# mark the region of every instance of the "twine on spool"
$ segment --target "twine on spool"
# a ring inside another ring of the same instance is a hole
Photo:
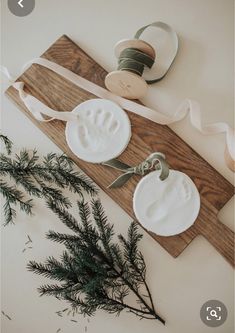
[[[131,99],[137,99],[143,97],[147,91],[147,85],[155,83],[163,79],[169,70],[176,56],[178,49],[178,36],[170,26],[162,22],[155,22],[139,29],[136,33],[133,39],[122,40],[115,45],[115,54],[118,59],[118,66],[117,70],[110,73],[106,76],[105,82],[106,86],[109,90],[117,95]],[[150,44],[143,40],[139,39],[143,32],[150,27],[155,27],[160,29],[167,33],[171,38],[172,43],[174,47],[174,50],[169,62],[163,72],[160,76],[150,80],[146,80],[143,78],[143,74],[146,67],[151,69],[156,59],[156,53],[154,49]]]

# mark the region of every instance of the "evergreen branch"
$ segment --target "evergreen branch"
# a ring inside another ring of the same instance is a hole
[[[129,310],[129,312],[134,314],[139,317],[141,318],[139,319],[150,319],[154,320],[157,318],[149,316],[148,317],[140,313],[139,313],[135,310],[131,310],[133,309]],[[162,323],[165,324],[165,322]]]
[[[47,204],[48,204],[48,208],[50,208],[59,218],[67,227],[76,233],[81,234],[82,232],[82,230],[77,221],[68,211],[59,207],[58,206],[55,201],[51,200],[49,200]]]
[[[75,235],[63,234],[57,232],[51,231],[49,231],[46,235],[47,239],[51,240],[58,243],[63,244],[74,242],[77,243],[79,241],[79,237]]]
[[[129,226],[127,239],[120,235],[119,238],[121,244],[113,243],[113,226],[109,225],[102,206],[99,200],[92,200],[91,207],[91,212],[88,204],[81,200],[78,204],[80,220],[80,225],[77,221],[66,209],[60,207],[55,202],[50,201],[49,206],[53,211],[68,228],[72,230],[76,234],[63,234],[56,232],[50,230],[46,237],[51,240],[64,245],[67,251],[63,252],[60,262],[52,257],[43,264],[33,262],[29,262],[28,269],[33,272],[62,283],[59,285],[45,285],[40,288],[40,294],[54,296],[62,300],[68,301],[74,311],[89,316],[93,315],[97,309],[102,309],[110,313],[114,313],[118,314],[125,309],[143,319],[156,319],[160,321],[164,324],[166,322],[156,313],[151,294],[145,278],[146,269],[143,256],[138,249],[138,243],[142,237],[138,232],[137,224],[133,223]],[[137,307],[133,306],[124,300],[132,291],[137,298]],[[149,305],[144,298],[145,296],[141,291],[140,284],[144,284],[150,301]]]
[[[90,211],[88,203],[85,203],[84,200],[82,200],[77,202],[79,210],[79,214],[84,231],[87,235],[89,238],[90,229],[91,228],[89,228],[91,224],[89,219],[90,217]]]
[[[98,200],[93,200],[92,203],[92,210],[93,216],[97,226],[102,244],[106,254],[108,258],[112,263],[113,261],[113,254],[111,249],[110,248],[110,243],[112,238],[114,234],[113,230],[113,226],[109,225],[107,221],[107,217],[106,217],[102,206],[100,201]]]
[[[14,223],[14,219],[16,215],[16,212],[12,205],[17,206],[17,204],[19,205],[20,209],[29,215],[32,215],[32,209],[33,205],[32,204],[32,200],[23,201],[23,194],[18,190],[14,187],[9,186],[4,182],[0,180],[0,192],[2,195],[6,200],[4,206],[3,205],[4,210],[5,220],[5,224],[3,225],[6,225],[10,223]]]
[[[55,284],[53,285],[44,285],[38,288],[38,292],[40,293],[40,296],[46,295],[49,296],[53,296],[58,298],[63,295],[66,290],[67,289],[63,286],[60,286]]]
[[[32,271],[36,272],[36,273],[44,276],[45,277],[53,279],[60,281],[72,282],[76,283],[78,282],[77,277],[72,271],[67,269],[63,264],[52,257],[49,257],[46,261],[44,265],[42,264],[38,264],[34,261],[30,262],[30,263],[28,267],[30,267]]]
[[[12,150],[13,143],[12,142],[8,137],[1,134],[0,135],[0,140],[2,140],[4,144],[8,155],[10,155]]]
[[[5,216],[5,221],[4,226],[5,226],[11,223],[14,224],[14,219],[16,216],[16,212],[14,208],[10,205],[9,201],[6,201],[3,207]]]
[[[96,195],[98,191],[91,181],[85,175],[73,170],[75,165],[71,159],[64,155],[59,155],[51,153],[44,157],[42,162],[39,161],[39,157],[36,150],[32,152],[23,149],[12,158],[4,154],[0,154],[0,174],[3,179],[0,185],[0,190],[6,201],[4,205],[5,225],[15,221],[16,214],[16,210],[12,207],[18,203],[21,210],[28,214],[32,214],[32,199],[34,198],[42,198],[49,207],[54,200],[61,208],[68,209],[71,205],[70,200],[64,195],[63,191],[67,189],[72,192],[82,196],[82,190],[92,196]],[[9,153],[13,143],[6,137],[0,134],[0,139],[4,142]],[[31,199],[25,202],[23,199],[27,194]],[[11,182],[13,186],[7,185]],[[15,191],[17,187],[17,192]]]
[[[33,174],[33,178],[34,178],[36,183],[39,185],[40,191],[40,196],[45,199],[46,202],[53,201],[57,202],[57,205],[60,205],[63,209],[63,207],[67,208],[71,207],[71,203],[68,198],[64,197],[61,190],[53,187],[51,186],[47,186],[38,176],[34,175]]]

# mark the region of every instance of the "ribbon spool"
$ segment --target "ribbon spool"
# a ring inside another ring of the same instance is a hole
[[[114,52],[118,60],[118,69],[108,74],[105,79],[105,84],[107,88],[116,95],[130,99],[138,99],[144,97],[147,92],[148,84],[153,84],[163,79],[169,70],[176,56],[178,49],[178,36],[170,26],[162,22],[155,22],[139,29],[136,33],[133,39],[125,39],[120,41],[115,45]],[[143,32],[150,27],[155,27],[160,29],[167,33],[170,37],[174,48],[172,56],[170,57],[170,61],[164,66],[163,71],[158,77],[150,80],[145,80],[143,76],[145,68],[151,69],[155,62],[156,58],[156,53],[154,48],[150,44],[143,40],[139,39]]]

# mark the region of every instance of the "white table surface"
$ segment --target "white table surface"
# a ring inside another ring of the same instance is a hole
[[[157,20],[163,21],[173,26],[180,36],[180,51],[171,72],[163,81],[149,88],[148,96],[143,100],[146,105],[171,113],[184,98],[194,98],[201,103],[203,123],[218,121],[226,121],[233,127],[233,0],[227,0],[90,0],[36,0],[36,8],[29,16],[22,18],[12,15],[7,9],[7,0],[2,0],[1,17],[2,30],[1,35],[2,56],[1,63],[7,66],[13,74],[18,75],[23,64],[29,60],[40,55],[62,34],[66,34],[76,42],[108,71],[113,70],[117,64],[113,52],[113,46],[119,39],[132,37],[139,27]],[[61,231],[65,229],[55,216],[45,208],[42,202],[37,202],[33,219],[19,213],[16,225],[2,229],[2,310],[12,317],[12,322],[2,316],[2,333],[39,333],[43,332],[54,333],[61,327],[61,333],[84,332],[87,325],[87,332],[94,333],[108,332],[139,333],[145,332],[172,333],[205,333],[210,332],[233,333],[234,270],[203,237],[197,237],[177,259],[173,259],[161,246],[145,233],[141,245],[147,264],[147,276],[157,309],[167,322],[165,327],[157,322],[144,320],[140,321],[132,314],[122,313],[118,318],[100,311],[92,318],[90,323],[81,317],[77,317],[78,323],[73,323],[67,318],[59,318],[55,312],[67,306],[51,297],[38,297],[36,287],[46,280],[27,272],[25,266],[30,259],[42,260],[52,254],[59,256],[63,248],[45,240],[44,233],[50,229]],[[1,99],[2,130],[15,142],[15,150],[25,147],[30,149],[36,147],[40,154],[60,150],[25,117],[2,93],[7,86],[7,81],[3,80]],[[176,132],[232,183],[233,175],[226,167],[223,159],[224,135],[209,137],[203,136],[191,127],[189,120],[185,120],[170,127]],[[202,304],[209,299],[218,299],[225,303],[229,312],[228,318],[225,324],[218,328],[209,328],[201,322],[199,315]],[[115,231],[125,233],[129,224],[130,218],[109,198],[101,192],[102,200],[110,220],[115,226]],[[233,228],[233,203],[231,200],[220,213],[221,221]],[[33,240],[33,250],[22,253],[27,233]]]

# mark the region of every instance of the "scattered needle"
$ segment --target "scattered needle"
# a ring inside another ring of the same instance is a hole
[[[8,320],[12,320],[12,318],[3,311],[0,312],[4,315],[2,316],[5,316]]]
[[[71,322],[76,322],[77,324],[77,321],[72,319],[71,318]]]
[[[26,245],[33,242],[32,241],[32,240],[29,235],[27,235],[28,241],[24,244]]]
[[[24,248],[22,251],[23,254],[26,250],[30,249],[33,249],[33,247],[26,247],[28,248]]]
[[[57,311],[56,314],[61,317],[62,317],[61,311]]]
[[[61,332],[61,328],[60,328],[55,332],[57,333]]]

